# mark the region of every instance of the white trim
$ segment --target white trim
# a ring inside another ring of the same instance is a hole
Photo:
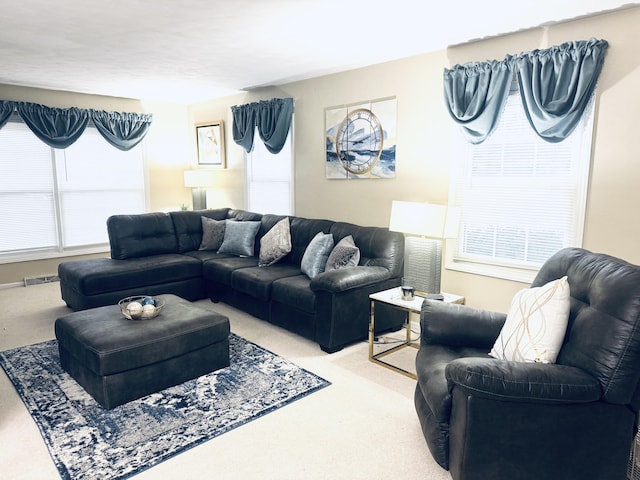
[[[52,259],[86,255],[94,254],[109,253],[110,249],[109,244],[85,248],[79,248],[75,250],[57,251],[48,251],[26,252],[18,253],[4,256],[0,256],[0,264],[5,264]]]
[[[460,260],[446,261],[445,268],[449,270],[491,277],[519,282],[527,284],[531,284],[537,274],[537,270],[535,271],[502,266],[462,261]]]
[[[445,268],[449,270],[508,280],[524,283],[530,286],[539,271],[539,267],[519,265],[512,265],[469,260],[454,256],[457,251],[457,240],[451,239],[446,241],[445,256]]]

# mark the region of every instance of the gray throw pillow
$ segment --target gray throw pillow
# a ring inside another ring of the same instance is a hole
[[[218,252],[227,254],[243,256],[254,256],[255,237],[260,227],[260,221],[227,221],[225,228],[224,240]]]
[[[221,246],[223,242],[225,233],[226,220],[216,220],[202,216],[201,219],[203,235],[199,250],[213,250],[217,251]]]
[[[353,237],[349,235],[340,240],[333,249],[329,256],[326,264],[325,271],[337,270],[343,268],[354,267],[358,265],[360,258],[360,250],[355,244]]]
[[[324,271],[328,256],[334,246],[333,235],[319,232],[311,241],[305,250],[301,263],[301,271],[310,278],[313,278]]]
[[[288,217],[276,223],[260,240],[259,266],[268,266],[274,264],[288,254],[292,248],[290,232],[290,225]]]

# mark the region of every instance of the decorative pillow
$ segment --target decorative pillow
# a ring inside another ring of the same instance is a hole
[[[274,264],[289,253],[292,248],[290,232],[290,225],[288,217],[277,222],[260,240],[259,266],[268,266]]]
[[[223,253],[242,256],[254,256],[255,237],[260,227],[260,221],[227,221],[225,228],[224,239],[218,253]]]
[[[358,265],[360,258],[360,250],[355,244],[352,235],[349,235],[340,240],[337,245],[335,245],[328,258],[326,265],[325,271],[336,270],[349,267],[354,267]]]
[[[522,362],[555,363],[565,335],[568,322],[570,306],[570,289],[566,276],[539,287],[521,290],[514,296],[504,325],[492,349],[489,354],[495,358]]]
[[[201,219],[203,234],[199,250],[213,250],[217,251],[223,243],[225,232],[226,220],[216,220],[202,216]]]
[[[333,235],[320,232],[318,232],[306,248],[301,261],[301,271],[306,274],[309,278],[313,278],[324,271],[328,257],[334,245]]]

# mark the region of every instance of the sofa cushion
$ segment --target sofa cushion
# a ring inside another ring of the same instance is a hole
[[[202,228],[202,217],[210,218],[216,220],[224,220],[227,216],[228,208],[220,208],[218,209],[212,209],[197,211],[175,211],[170,213],[173,222],[178,244],[178,252],[183,253],[198,250],[201,243],[203,233]]]
[[[339,241],[332,250],[327,260],[325,270],[326,271],[338,270],[343,268],[354,267],[358,265],[360,258],[360,250],[355,244],[352,236],[348,235]]]
[[[307,275],[298,275],[289,277],[278,279],[273,282],[271,290],[271,297],[272,301],[281,303],[285,305],[293,306],[297,309],[313,314],[316,314],[316,294],[311,289],[309,285],[311,281]]]
[[[244,293],[263,301],[269,301],[271,298],[271,286],[274,281],[286,277],[300,275],[300,269],[292,264],[279,263],[266,268],[260,267],[236,269],[231,275],[231,285],[235,291]]]
[[[218,251],[223,242],[226,228],[226,220],[216,220],[203,216],[201,217],[202,229],[202,240],[199,247],[199,250],[209,250]]]
[[[231,285],[231,274],[238,269],[256,267],[258,262],[257,257],[247,257],[229,256],[217,254],[216,258],[204,261],[202,268],[203,277],[207,280],[227,285]]]
[[[202,262],[206,262],[206,261],[215,259],[224,258],[230,258],[228,257],[239,258],[234,256],[226,254],[220,254],[213,250],[194,250],[196,251],[185,252],[183,255],[198,259]]]
[[[291,251],[291,244],[290,223],[288,217],[281,220],[272,227],[260,240],[259,266],[268,266],[277,262],[285,256]]]
[[[238,221],[260,221],[264,215],[258,213],[246,211],[247,210],[232,209],[228,209],[226,216],[227,219],[232,219]]]
[[[509,310],[506,321],[490,353],[494,358],[521,362],[555,363],[558,354],[564,339],[569,316],[570,304],[570,292],[567,275],[543,286],[520,290],[514,297]]]
[[[243,256],[252,256],[254,253],[254,247],[256,235],[261,225],[259,221],[227,221],[225,228],[225,233],[223,242],[218,252],[227,254]]]
[[[308,245],[302,258],[301,265],[301,271],[310,278],[313,278],[324,271],[330,253],[334,245],[333,236],[329,234],[318,232]]]
[[[178,252],[178,245],[172,219],[168,213],[146,213],[133,215],[113,215],[107,219],[107,226],[112,258],[120,260],[132,258]]]
[[[145,286],[176,282],[191,278],[199,278],[202,274],[202,263],[198,260],[188,256],[177,254],[167,254],[119,260],[107,258],[100,258],[65,262],[61,263],[58,271],[61,281],[76,291],[86,295],[93,295],[109,292],[140,288],[139,294],[145,294]]]

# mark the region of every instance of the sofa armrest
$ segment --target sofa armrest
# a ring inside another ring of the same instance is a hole
[[[478,309],[462,305],[448,303],[436,300],[425,300],[422,306],[420,318],[421,326],[421,343],[426,344],[438,344],[458,347],[491,348],[499,334],[506,319],[507,314]]]
[[[312,279],[310,283],[310,287],[314,292],[321,291],[326,291],[332,293],[336,293],[377,283],[391,278],[391,274],[388,269],[383,267],[369,266],[355,266],[357,267],[346,268],[324,272]]]
[[[445,367],[445,374],[450,392],[458,386],[470,394],[502,401],[511,401],[560,404],[565,403],[585,403],[599,400],[602,395],[601,385],[596,378],[581,369],[565,365],[516,362],[496,359],[468,357],[454,360]]]

